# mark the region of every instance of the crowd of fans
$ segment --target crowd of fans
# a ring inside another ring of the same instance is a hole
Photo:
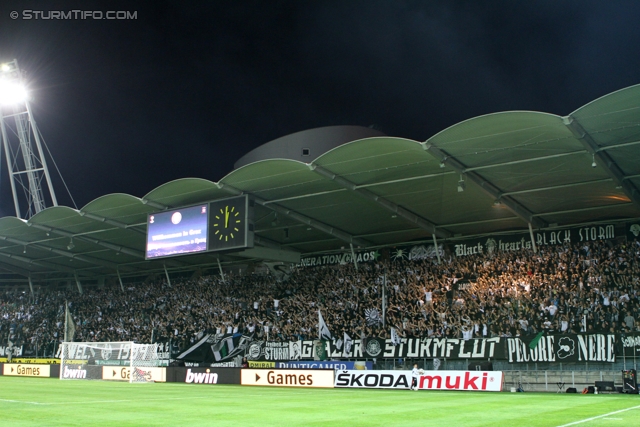
[[[74,341],[132,341],[171,340],[175,348],[185,348],[207,333],[246,333],[274,341],[318,338],[318,310],[336,338],[346,333],[353,339],[369,336],[389,338],[392,328],[402,337],[444,336],[461,338],[534,335],[543,330],[555,333],[603,332],[626,333],[640,331],[640,241],[626,243],[607,241],[541,247],[537,253],[527,250],[456,257],[445,254],[440,264],[433,258],[414,260],[397,251],[383,260],[359,264],[357,271],[354,264],[293,268],[287,277],[277,277],[271,273],[200,277],[196,279],[174,280],[170,287],[165,281],[131,285],[123,292],[118,288],[93,289],[81,295],[76,290],[56,291],[41,290],[33,297],[27,292],[6,292],[0,295],[0,345],[24,346],[52,356],[63,337],[66,300],[76,326]]]

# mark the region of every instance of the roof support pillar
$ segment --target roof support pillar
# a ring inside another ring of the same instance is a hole
[[[163,266],[167,281],[169,287],[173,287],[172,286],[169,274],[165,263],[163,263]]]
[[[119,268],[116,268],[117,275],[121,289],[121,290],[124,294],[124,288],[123,284],[119,270]]]
[[[33,285],[32,281],[31,274],[28,275],[28,280],[30,291],[31,297],[34,298],[34,294]]]
[[[350,245],[351,253],[352,257],[356,272],[358,271],[358,266],[354,250],[353,246],[354,245],[350,243]]]
[[[537,249],[533,233],[533,231],[531,223],[528,224],[528,225],[530,236],[530,237],[532,244],[533,252],[536,253],[537,253]]]
[[[434,247],[436,253],[438,264],[441,264],[441,260],[438,246],[437,241],[436,235],[434,234],[432,234],[433,241]]]
[[[82,295],[83,293],[83,289],[80,280],[79,280],[77,272],[74,271],[74,276],[79,294]]]
[[[222,281],[226,283],[225,278],[221,264],[220,259],[218,256],[217,261],[217,262],[219,269],[220,274]]]

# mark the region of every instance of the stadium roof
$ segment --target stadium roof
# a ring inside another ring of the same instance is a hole
[[[0,217],[0,269],[36,278],[112,276],[118,271],[124,275],[136,275],[165,269],[190,269],[217,264],[219,254],[212,253],[149,261],[144,259],[147,214],[248,193],[256,202],[256,248],[220,257],[224,264],[260,258],[295,262],[301,254],[353,247],[369,247],[429,239],[453,239],[466,236],[514,230],[539,229],[607,220],[639,218],[640,210],[640,84],[603,96],[564,117],[540,112],[510,111],[472,118],[445,129],[424,142],[388,136],[375,136],[343,143],[307,163],[289,159],[271,159],[252,162],[233,171],[217,182],[196,178],[184,178],[164,184],[141,198],[125,194],[110,194],[96,199],[79,210],[66,207],[49,207],[26,221],[13,217]]]

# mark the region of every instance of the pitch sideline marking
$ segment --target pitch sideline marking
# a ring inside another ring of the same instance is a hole
[[[14,400],[4,399],[0,399],[0,401],[14,403],[18,403],[38,405],[58,405],[80,403],[106,403],[129,402],[133,402],[162,401],[167,400],[204,399],[209,397],[203,396],[199,397],[191,397],[187,398],[185,397],[167,398],[147,399],[143,400],[135,399],[107,400],[84,401],[50,402],[51,403],[43,402],[35,402]]]
[[[615,411],[605,414],[585,419],[573,422],[559,426],[557,427],[566,427],[575,425],[587,422],[606,417],[616,414],[624,412],[635,409],[639,409],[640,405],[639,405],[632,407]]]
[[[38,405],[42,403],[36,402],[20,401],[16,400],[2,399],[0,399],[0,401],[14,403],[18,403],[31,404]]]

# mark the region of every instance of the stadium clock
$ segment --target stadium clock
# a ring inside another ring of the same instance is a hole
[[[251,217],[248,197],[243,196],[221,200],[210,203],[210,219],[209,250],[215,251],[249,247],[253,245],[252,227],[250,227]]]
[[[212,227],[215,227],[215,236],[219,238],[220,241],[224,239],[227,243],[230,237],[232,240],[235,236],[234,233],[239,235],[241,225],[243,218],[240,217],[240,210],[236,210],[235,206],[227,204],[219,209],[219,214],[215,213],[215,222]]]

